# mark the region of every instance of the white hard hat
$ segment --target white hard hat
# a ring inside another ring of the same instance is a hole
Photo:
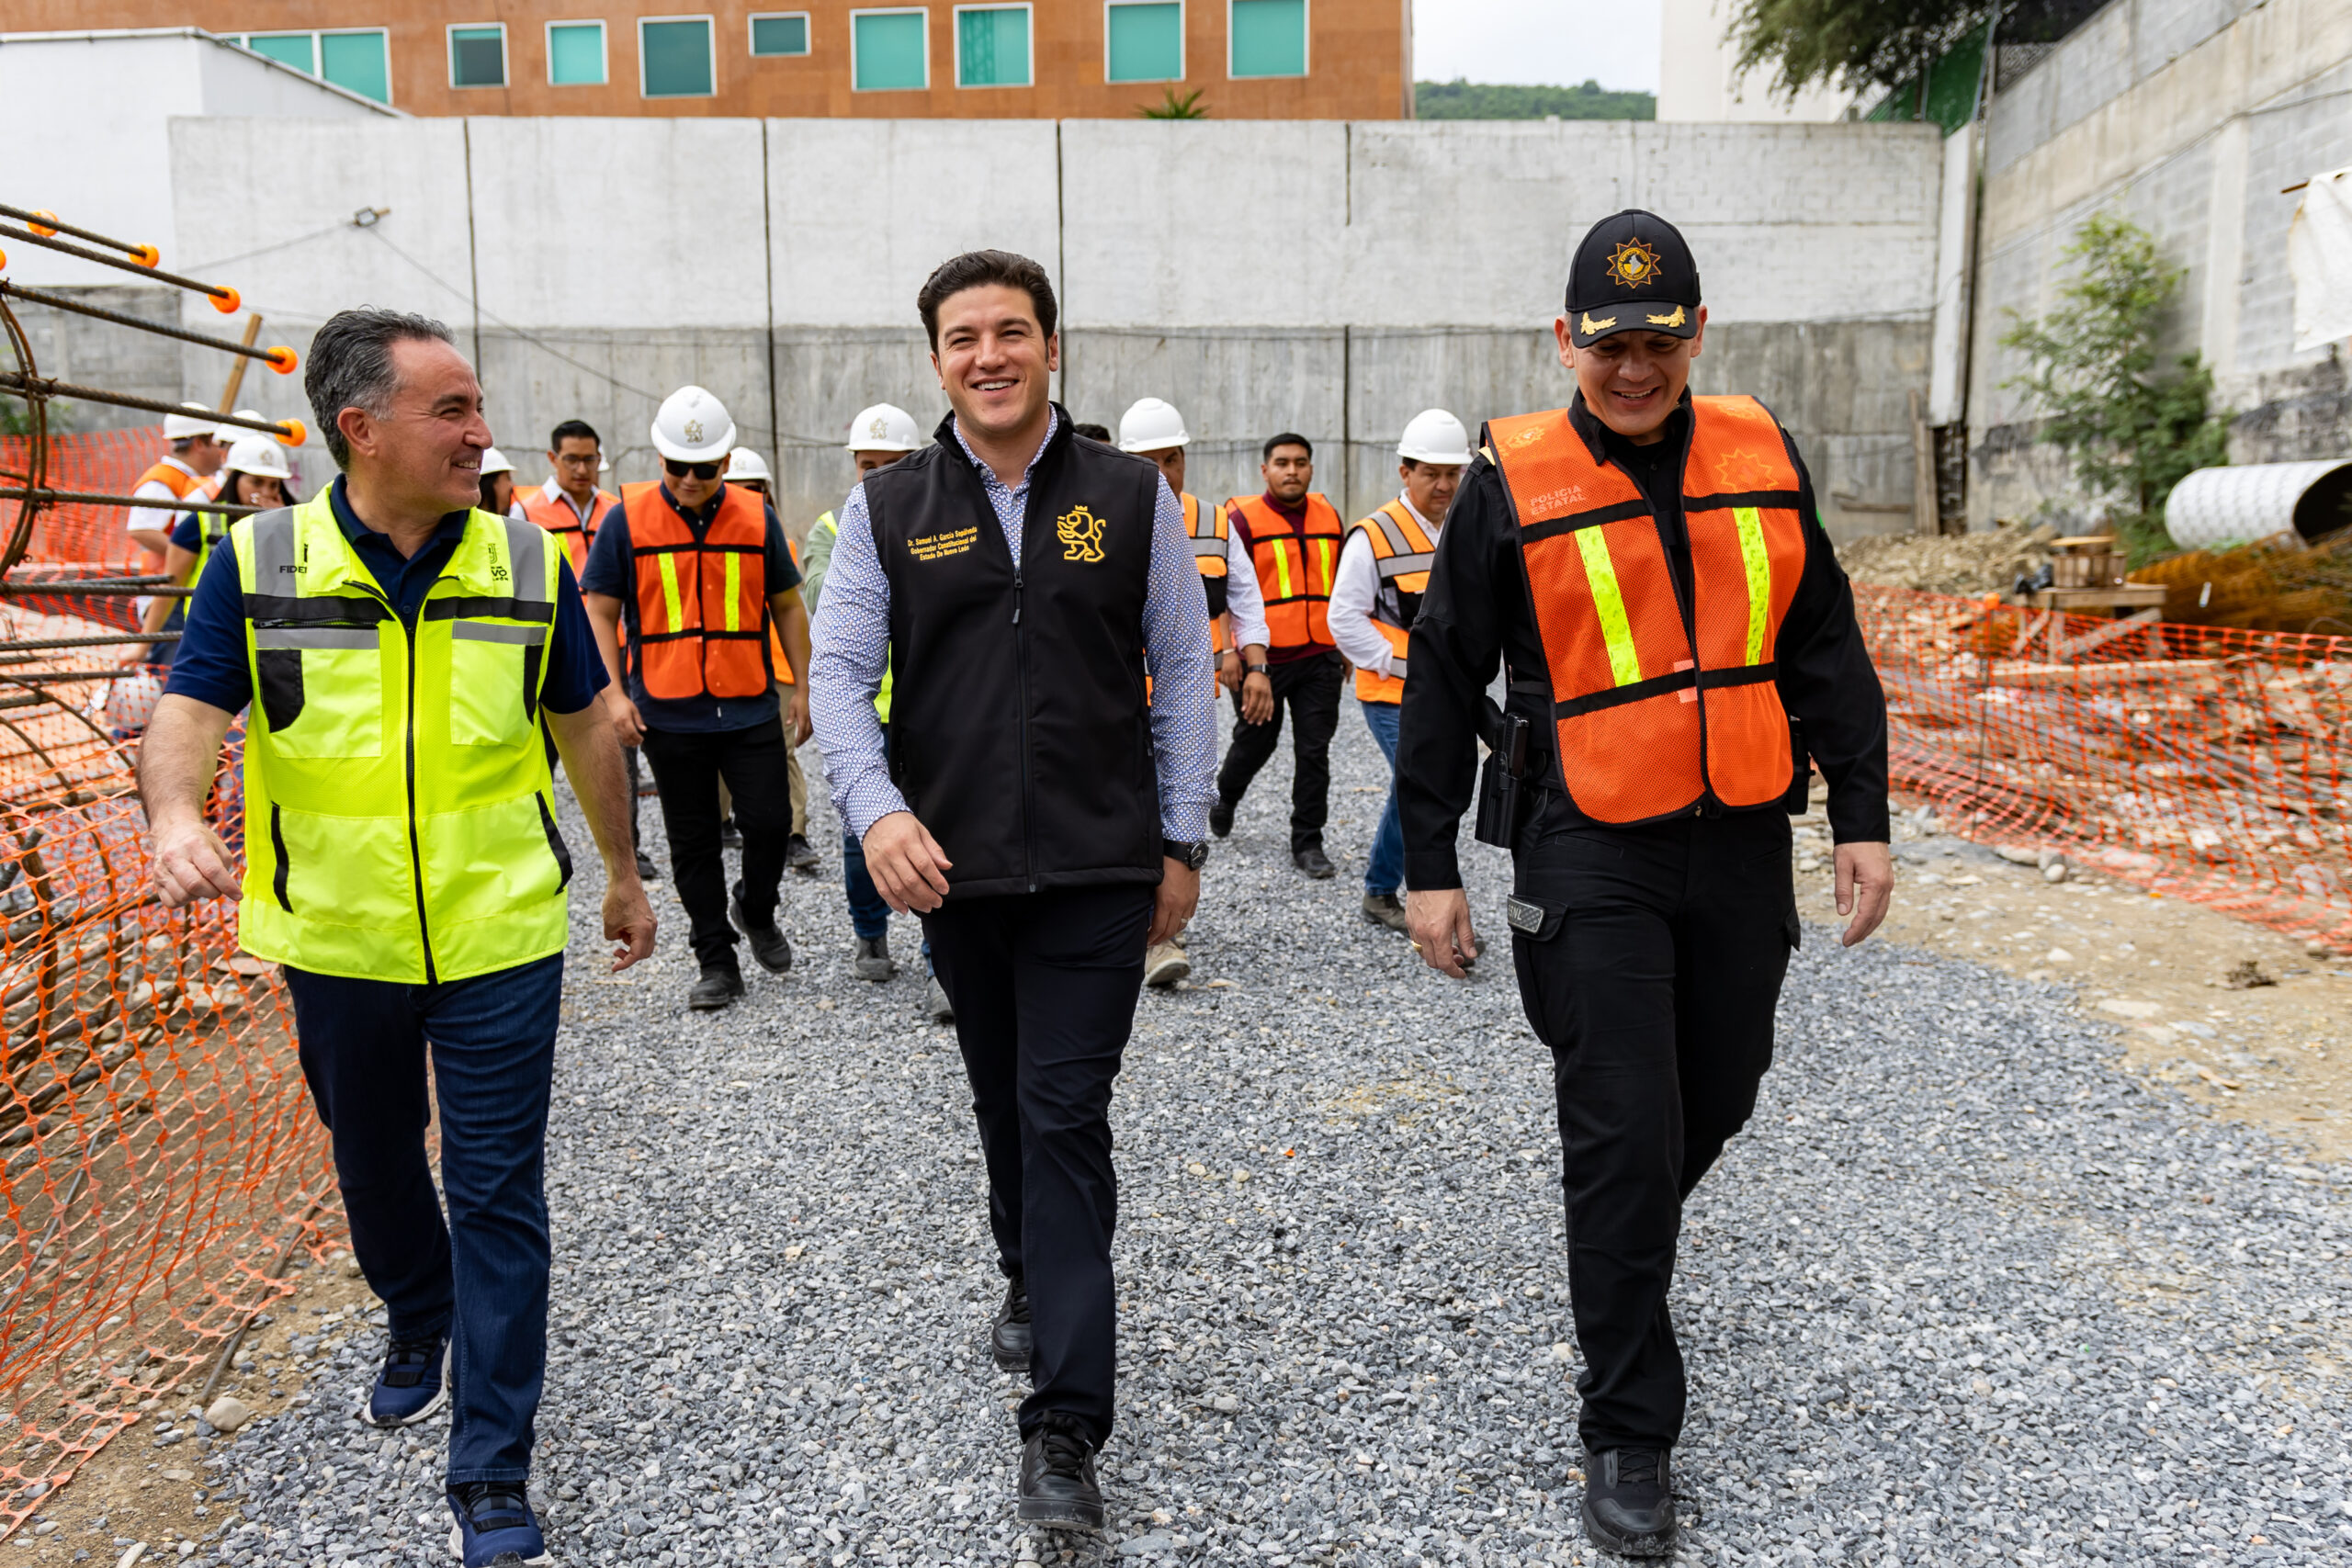
[[[272,437],[257,433],[249,432],[231,445],[223,468],[228,471],[274,478],[290,482],[293,476],[283,448]]]
[[[483,449],[479,472],[484,477],[502,472],[510,473],[514,472],[514,464],[497,448],[493,446]]]
[[[165,438],[173,442],[196,437],[212,438],[218,423],[218,412],[199,401],[187,400],[180,404],[181,409],[195,411],[191,413],[166,413],[164,422]]]
[[[867,451],[912,452],[922,445],[915,420],[909,412],[894,405],[879,402],[862,411],[851,421],[846,449],[852,452]]]
[[[229,423],[220,423],[211,431],[211,439],[223,446],[232,446],[250,435],[265,434],[247,426]],[[233,412],[239,419],[260,420],[266,418],[258,411],[248,409],[238,409]]]
[[[679,462],[710,462],[725,458],[736,441],[736,427],[722,403],[711,392],[691,384],[673,392],[660,408],[650,428],[651,443],[662,457]]]
[[[1416,415],[1406,426],[1396,450],[1399,458],[1442,465],[1465,466],[1471,461],[1468,434],[1462,422],[1443,409],[1429,409]]]
[[[1129,408],[1121,419],[1118,433],[1118,446],[1128,453],[1143,453],[1189,445],[1190,436],[1181,414],[1171,404],[1156,398],[1144,398]]]
[[[723,478],[730,481],[760,480],[772,482],[773,477],[763,458],[752,449],[738,446],[731,451]]]

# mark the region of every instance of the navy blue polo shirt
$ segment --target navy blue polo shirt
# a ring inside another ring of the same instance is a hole
[[[235,714],[249,705],[253,694],[246,651],[242,591],[234,549],[224,547],[212,552],[191,599],[165,690]],[[421,604],[461,540],[469,513],[462,511],[445,515],[428,542],[412,558],[402,558],[388,536],[363,525],[348,505],[344,477],[336,477],[329,492],[334,516],[364,564],[402,620],[413,627]],[[566,715],[585,708],[609,681],[569,560],[560,560],[558,597],[548,640],[541,706]]]

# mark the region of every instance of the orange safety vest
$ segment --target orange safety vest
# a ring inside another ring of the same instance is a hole
[[[1354,524],[1351,530],[1363,532],[1373,551],[1380,589],[1374,601],[1373,622],[1391,647],[1393,655],[1386,677],[1361,669],[1355,674],[1356,694],[1360,701],[1400,704],[1404,691],[1411,616],[1401,601],[1408,595],[1417,602],[1426,589],[1435,547],[1401,498],[1387,502],[1374,513]]]
[[[786,686],[797,685],[797,679],[789,658],[781,641],[780,630],[771,615],[769,629],[769,640],[772,668],[777,680]],[[796,570],[801,567],[800,542],[786,538],[787,550]]]
[[[1227,504],[1239,513],[1263,598],[1271,644],[1275,649],[1333,648],[1328,622],[1328,603],[1345,530],[1336,508],[1322,493],[1309,492],[1303,534],[1299,533],[1261,496],[1233,498]]]
[[[773,677],[767,658],[768,610],[764,577],[765,509],[757,495],[736,487],[722,488],[720,505],[700,540],[654,484],[649,484],[623,500],[631,548],[638,614],[634,646],[644,691],[651,698],[673,700],[706,695],[722,699],[752,697],[769,692]]]
[[[610,509],[620,504],[619,499],[599,488],[595,492],[589,521],[583,525],[569,499],[560,494],[550,501],[541,486],[521,495],[520,503],[526,518],[558,537],[577,578],[584,572],[585,562],[596,533]]]
[[[1220,654],[1230,647],[1227,594],[1229,521],[1224,507],[1208,504],[1188,492],[1180,496],[1186,531],[1192,539],[1196,566],[1202,577],[1208,603],[1212,650]]]
[[[160,481],[171,490],[175,499],[186,500],[206,481],[202,479],[187,472],[169,462],[159,460],[141,475],[132,487],[134,491],[151,481]]]
[[[1562,409],[1489,422],[1485,447],[1503,475],[1521,529],[1521,557],[1553,698],[1561,784],[1583,815],[1607,824],[1633,824],[1690,813],[1711,799],[1730,808],[1758,807],[1782,797],[1792,779],[1789,724],[1775,684],[1777,637],[1807,559],[1797,473],[1777,421],[1750,396],[1694,397],[1690,444],[1681,479],[1691,568],[1691,625],[1685,626],[1660,530],[1636,486],[1621,468],[1598,462]]]

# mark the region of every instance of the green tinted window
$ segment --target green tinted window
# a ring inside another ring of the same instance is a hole
[[[958,85],[968,87],[995,86],[1025,86],[1031,85],[1029,11],[1023,6],[960,9],[956,14],[958,46]]]
[[[1236,78],[1306,75],[1306,0],[1230,0],[1230,74]]]
[[[556,85],[601,85],[607,79],[603,23],[588,22],[549,26],[548,30],[549,83]]]
[[[450,82],[455,88],[500,87],[505,85],[503,28],[495,27],[463,27],[450,28]]]
[[[379,31],[322,34],[320,38],[321,73],[328,82],[379,102],[390,103],[390,93],[386,35]]]
[[[255,51],[305,73],[316,73],[314,35],[308,33],[254,35],[247,39],[247,46]]]
[[[853,18],[854,88],[857,90],[920,89],[928,86],[924,12],[919,11],[854,14]]]
[[[1145,4],[1112,4],[1107,9],[1107,80],[1114,83],[1174,81],[1182,79],[1182,4],[1156,2]]]
[[[751,19],[751,49],[753,56],[797,56],[808,53],[808,18],[805,15],[756,16]]]
[[[704,19],[640,22],[640,49],[643,73],[642,92],[645,96],[711,96],[715,90],[712,73],[710,23]]]

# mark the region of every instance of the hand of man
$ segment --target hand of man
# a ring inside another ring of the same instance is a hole
[[[786,716],[792,737],[792,745],[797,748],[808,741],[812,732],[808,694],[805,686],[794,686],[791,690],[786,702]]]
[[[609,881],[603,903],[604,934],[614,942],[612,972],[617,973],[650,956],[654,947],[658,922],[643,886],[630,866],[622,868],[626,874]]]
[[[242,876],[218,837],[200,817],[173,819],[155,827],[151,833],[151,874],[159,901],[167,908],[177,908],[203,898],[239,898]]]
[[[1853,917],[1840,936],[1842,945],[1851,947],[1866,940],[1883,921],[1890,906],[1894,879],[1890,846],[1886,842],[1859,841],[1838,844],[1835,852],[1835,897],[1838,913]]]
[[[605,699],[618,741],[625,747],[638,746],[641,741],[644,734],[644,726],[638,707],[616,684],[607,688]]]
[[[1182,862],[1163,857],[1163,879],[1157,890],[1153,917],[1148,938],[1148,945],[1156,945],[1171,940],[1184,929],[1196,909],[1199,891],[1199,873]]]
[[[1243,679],[1240,656],[1238,651],[1228,649],[1219,657],[1216,674],[1220,689],[1225,692],[1237,692],[1240,690]]]
[[[926,912],[939,908],[950,887],[943,873],[953,865],[933,838],[910,811],[900,810],[883,817],[869,829],[862,842],[868,873],[888,904],[896,912]]]
[[[1416,950],[1430,966],[1456,978],[1465,978],[1465,967],[1476,960],[1479,950],[1464,891],[1459,888],[1407,891],[1408,929]]]
[[[1241,684],[1242,716],[1247,723],[1262,724],[1273,717],[1274,701],[1270,676],[1262,672],[1254,672],[1248,675]]]

